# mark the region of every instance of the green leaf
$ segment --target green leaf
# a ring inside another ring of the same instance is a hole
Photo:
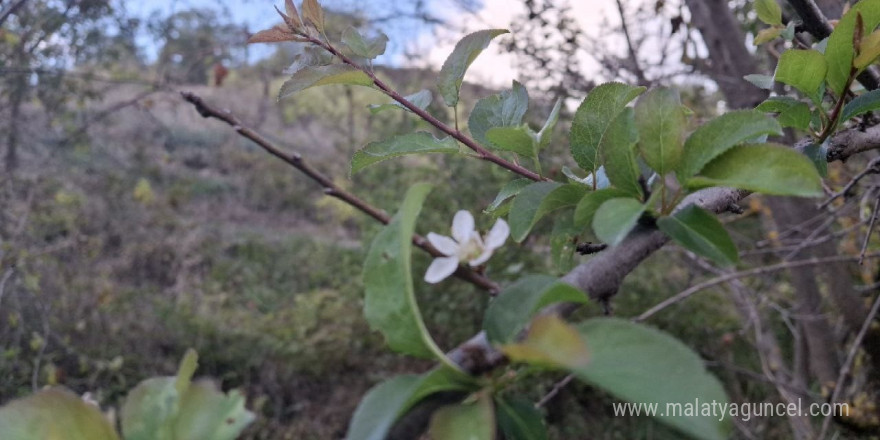
[[[713,186],[732,187],[766,194],[811,197],[821,197],[823,193],[819,173],[807,157],[785,146],[773,144],[739,145],[724,153],[705,166],[698,175],[687,182],[688,187],[695,189]]]
[[[560,97],[556,102],[551,112],[540,131],[537,133],[538,141],[538,151],[539,151],[547,147],[550,143],[552,139],[553,131],[558,121],[560,111],[562,104],[562,100]]]
[[[303,0],[302,7],[302,16],[305,21],[312,24],[319,32],[324,33],[324,11],[317,0]]]
[[[583,196],[587,190],[584,185],[576,184],[563,184],[556,182],[536,182],[523,189],[514,199],[508,220],[511,231],[511,237],[517,242],[522,242],[534,226],[543,216],[552,211],[568,206],[574,206]]]
[[[430,104],[433,98],[432,93],[428,90],[422,90],[416,93],[403,97],[408,101],[424,111]],[[376,114],[385,110],[392,109],[401,109],[411,113],[411,110],[396,101],[385,104],[372,104],[368,106],[370,110],[371,114]]]
[[[399,211],[392,220],[374,239],[368,252],[364,267],[363,276],[365,288],[365,316],[371,328],[382,333],[390,347],[395,351],[419,357],[446,359],[444,354],[432,339],[423,321],[415,296],[411,271],[411,244],[416,220],[431,186],[426,184],[417,184],[410,187]]]
[[[396,136],[388,140],[372,142],[354,154],[351,163],[351,175],[371,165],[389,159],[411,154],[430,153],[459,153],[459,147],[454,138],[449,137],[438,139],[428,132],[416,132],[408,134]]]
[[[516,397],[508,399],[496,397],[496,416],[498,421],[498,425],[507,440],[546,440],[548,436],[541,414],[530,401]]]
[[[809,130],[809,126],[811,119],[811,110],[809,105],[796,99],[789,97],[770,97],[755,108],[759,111],[777,113],[777,120],[782,127],[790,127],[805,131]]]
[[[532,180],[523,178],[524,179],[518,179],[508,182],[499,192],[493,201],[484,211],[486,213],[494,212],[500,205],[510,198],[515,196],[524,188],[534,182]]]
[[[303,68],[294,73],[282,86],[279,93],[279,99],[289,96],[298,92],[312,87],[336,84],[341,84],[367,86],[372,86],[373,82],[367,74],[351,66],[339,64],[334,65],[318,66],[311,66]]]
[[[530,324],[527,336],[519,343],[500,346],[501,351],[513,362],[527,363],[534,366],[544,368],[563,368],[572,370],[587,365],[590,360],[590,353],[583,338],[574,327],[568,324],[555,315],[538,315]]]
[[[173,429],[172,422],[180,407],[180,394],[176,388],[177,380],[173,377],[157,377],[144,380],[128,393],[120,413],[120,419],[123,435],[126,440],[140,440],[169,439],[173,438]]]
[[[861,14],[865,29],[872,31],[880,24],[880,2],[874,1],[863,1],[855,4],[850,9],[838,22],[828,39],[824,54],[828,67],[826,77],[828,88],[838,96],[842,95],[853,64],[854,53],[853,40],[857,14]]]
[[[794,87],[808,97],[817,102],[819,90],[827,73],[827,66],[824,55],[815,50],[803,50],[791,49],[783,52],[779,59],[775,74],[775,80]]]
[[[805,147],[803,151],[805,156],[812,162],[820,176],[827,177],[828,171],[827,172],[828,160],[827,158],[829,138],[825,140],[822,144],[811,143]]]
[[[755,9],[760,20],[766,24],[781,26],[782,24],[782,15],[780,6],[777,4],[776,0],[755,0]]]
[[[577,237],[583,230],[575,227],[573,219],[574,214],[572,210],[566,210],[554,217],[553,228],[549,237],[550,245],[550,255],[553,269],[559,274],[564,274],[571,271],[575,265],[574,257],[577,250]]]
[[[475,106],[469,117],[468,127],[474,139],[483,145],[491,146],[486,137],[487,132],[494,127],[509,127],[518,126],[522,123],[522,119],[527,110],[529,98],[526,89],[519,83],[514,80],[512,90],[506,90],[499,94],[492,95],[479,101]]]
[[[604,202],[616,198],[625,198],[629,197],[628,193],[622,190],[615,188],[607,188],[588,193],[580,200],[576,206],[574,213],[574,225],[582,229],[591,227],[595,213]]]
[[[460,404],[445,406],[436,411],[431,419],[428,431],[432,440],[494,440],[496,436],[496,425],[492,399],[486,391],[476,395],[476,399],[472,401],[468,400]]]
[[[12,401],[0,408],[0,437],[4,440],[38,440],[53,439],[76,440],[115,440],[119,438],[112,425],[96,407],[83,401],[80,397],[62,388],[54,388],[40,391],[30,396]]]
[[[729,112],[710,121],[696,129],[688,138],[685,143],[685,149],[681,168],[678,173],[679,180],[683,181],[698,173],[707,164],[715,158],[736,145],[752,138],[766,134],[781,135],[782,129],[777,121],[758,111],[752,110],[741,110]]]
[[[459,99],[459,91],[466,71],[479,54],[488,46],[492,39],[510,31],[503,29],[492,29],[474,32],[466,36],[457,43],[453,51],[445,61],[441,68],[438,87],[441,95],[448,106],[455,106]]]
[[[845,105],[842,111],[840,121],[844,122],[866,113],[880,109],[880,90],[873,90],[857,97]]]
[[[738,253],[736,247],[726,230],[716,216],[694,205],[690,205],[667,217],[663,217],[658,220],[658,228],[682,246],[723,266],[730,266],[738,262]]]
[[[350,26],[343,33],[341,39],[342,43],[349,47],[355,55],[369,59],[373,59],[385,53],[388,37],[384,33],[378,32],[374,37],[365,37],[360,34],[358,30]]]
[[[215,384],[209,381],[199,381],[189,386],[180,401],[180,408],[174,423],[174,440],[235,440],[247,426],[255,420],[255,415],[245,409],[245,397],[239,392],[234,390],[225,394],[217,388]]]
[[[642,190],[639,180],[641,173],[636,160],[635,147],[639,139],[639,133],[636,128],[633,109],[626,108],[611,122],[600,144],[605,170],[608,178],[614,186],[626,192],[629,196],[642,197]]]
[[[529,127],[523,125],[512,127],[492,127],[486,133],[486,139],[493,148],[500,150],[512,152],[524,157],[536,158],[536,140],[534,134]]]
[[[750,74],[743,77],[746,81],[761,89],[768,90],[772,90],[774,86],[774,79],[772,76],[760,74]]]
[[[599,318],[588,320],[577,327],[590,349],[591,361],[585,366],[573,371],[578,378],[602,389],[619,398],[633,403],[658,404],[660,410],[656,417],[661,421],[695,438],[712,440],[728,438],[731,424],[729,417],[720,422],[717,415],[703,416],[697,408],[692,417],[677,417],[669,413],[687,405],[717,402],[721,404],[729,401],[720,382],[706,371],[703,361],[691,349],[670,335],[645,326],[614,318]]]
[[[635,87],[620,83],[604,83],[592,89],[576,111],[572,124],[570,135],[570,143],[572,155],[579,166],[589,173],[593,173],[600,165],[600,143],[611,123],[626,106],[631,101],[646,90],[644,87]]]
[[[545,275],[531,275],[522,278],[504,289],[502,294],[493,299],[486,311],[483,326],[489,341],[494,344],[504,344],[514,341],[518,334],[523,330],[534,315],[548,305],[560,302],[585,303],[589,300],[586,294],[574,287],[561,281],[557,278]]]
[[[651,90],[639,98],[635,106],[635,123],[638,129],[639,138],[638,142],[639,148],[646,163],[661,176],[673,171],[678,165],[682,155],[685,131],[687,121],[683,111],[678,91],[670,88],[660,87]]]
[[[472,391],[476,388],[473,383],[466,381],[459,373],[441,366],[423,375],[403,375],[394,377],[375,386],[362,399],[354,413],[345,440],[384,440],[396,420],[414,405],[426,397],[437,392],[452,391]]]
[[[614,198],[604,202],[595,213],[592,223],[594,232],[598,239],[610,246],[615,246],[621,242],[635,226],[639,219],[646,209],[645,205],[633,198]]]
[[[157,377],[144,380],[129,392],[121,411],[121,427],[126,440],[144,440],[167,439],[192,440],[233,440],[255,419],[255,415],[244,408],[245,398],[235,390],[224,394],[208,381],[190,382],[197,365],[197,354],[190,348],[179,366],[177,377]]]

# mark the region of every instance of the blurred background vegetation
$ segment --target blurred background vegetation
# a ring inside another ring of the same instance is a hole
[[[200,352],[200,374],[216,378],[224,389],[240,387],[260,419],[247,430],[247,438],[340,439],[358,399],[376,382],[400,372],[424,372],[431,364],[393,355],[362,319],[361,265],[367,244],[380,226],[332,198],[324,198],[316,185],[218,123],[202,119],[176,92],[188,89],[233,112],[253,128],[302,156],[371,203],[392,213],[409,184],[428,181],[436,185],[417,229],[445,233],[454,212],[464,208],[476,213],[489,204],[510,174],[479,162],[457,157],[419,157],[387,162],[349,178],[349,155],[368,142],[426,126],[404,112],[369,113],[366,105],[386,102],[377,92],[340,86],[313,89],[281,101],[274,100],[286,67],[303,51],[294,45],[256,49],[243,43],[253,29],[235,19],[240,8],[272,9],[268,2],[178,2],[147,15],[132,12],[135,2],[103,0],[0,0],[0,145],[4,145],[0,193],[0,404],[48,385],[65,385],[80,394],[90,392],[106,408],[118,404],[125,391],[147,376],[172,374],[188,346]],[[708,118],[724,108],[717,88],[692,67],[700,61],[683,50],[671,68],[665,60],[633,71],[625,51],[612,44],[594,54],[592,68],[580,66],[578,51],[601,46],[603,40],[588,39],[562,3],[526,1],[512,28],[522,30],[505,44],[516,56],[532,99],[529,116],[538,126],[557,97],[580,99],[596,81],[616,79],[676,84],[699,117]],[[697,297],[650,323],[679,336],[709,361],[736,401],[772,399],[774,387],[745,373],[762,370],[745,326],[720,289]],[[362,3],[325,1],[321,3],[333,10],[327,34],[338,35],[346,25],[386,27],[405,19],[409,25],[388,30],[394,41],[413,31],[480,26],[482,1]],[[570,385],[545,407],[554,438],[677,438],[650,419],[610,418],[610,399],[585,385]],[[449,281],[417,288],[428,324],[440,346],[449,349],[478,330],[488,298],[468,284]],[[614,307],[620,316],[632,316],[693,283],[705,273],[681,250],[667,246],[629,277]],[[533,234],[524,247],[507,244],[490,264],[491,276],[503,284],[531,272],[562,274],[573,262],[551,260],[548,234]],[[378,72],[405,93],[434,87],[430,59],[418,58],[418,49],[401,45]],[[655,10],[656,30],[646,20],[644,42],[654,33],[673,39],[691,34],[663,24],[682,19],[680,2],[630,2],[631,20]],[[772,236],[762,200],[756,199],[732,226],[743,249]],[[560,179],[566,145],[564,120],[552,147],[544,153],[550,176]],[[782,275],[772,274],[751,285],[785,304],[793,290]],[[786,420],[760,417],[748,428],[767,437],[785,438]],[[537,402],[560,377],[547,376],[520,388]],[[467,85],[465,109],[503,84]],[[746,27],[755,25],[746,2],[733,2]],[[780,319],[772,330],[785,340],[794,338]],[[415,273],[424,273],[429,257],[416,253]],[[449,121],[453,115],[438,102],[430,110]],[[873,284],[871,266],[852,276]],[[621,27],[612,21],[601,25],[618,37]],[[487,229],[494,219],[482,214],[477,226]],[[567,41],[550,49],[545,45],[555,37]],[[592,306],[578,313],[593,316],[601,312]],[[857,249],[857,242],[844,239],[841,246]]]

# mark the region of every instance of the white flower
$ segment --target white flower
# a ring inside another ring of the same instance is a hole
[[[460,262],[468,262],[470,266],[478,266],[486,262],[495,250],[505,243],[510,231],[508,224],[503,219],[499,219],[483,239],[476,230],[473,216],[468,211],[462,210],[455,214],[452,225],[452,238],[431,232],[426,236],[429,242],[446,257],[439,257],[434,260],[427,270],[424,278],[427,283],[437,283],[454,273]]]

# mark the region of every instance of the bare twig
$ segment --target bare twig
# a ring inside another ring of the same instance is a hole
[[[880,309],[880,295],[875,300],[873,305],[858,334],[852,343],[846,359],[841,369],[829,402],[833,405],[838,400],[843,389],[843,383],[850,372],[856,355],[863,341],[871,327]],[[829,414],[823,421],[819,437],[824,439],[830,424],[833,414]]]
[[[331,178],[323,174],[308,163],[297,153],[287,153],[277,146],[253,130],[242,124],[230,111],[220,110],[211,106],[198,96],[189,92],[181,92],[182,98],[194,105],[199,114],[206,118],[215,118],[231,126],[240,135],[252,141],[269,153],[292,166],[319,184],[323,188],[326,195],[339,199],[384,224],[388,224],[392,220],[388,214],[335,184]],[[459,265],[455,275],[460,278],[488,291],[493,295],[498,293],[500,289],[496,283],[484,276],[463,265]],[[417,234],[413,236],[413,244],[435,257],[446,256],[431,245],[425,237]]]
[[[832,202],[838,198],[846,195],[860,180],[868,175],[880,173],[880,157],[879,157],[872,160],[865,169],[855,176],[846,184],[842,190],[833,195],[819,206],[818,209],[823,209],[829,205]]]
[[[540,408],[544,406],[557,395],[566,386],[575,378],[574,374],[569,374],[562,379],[553,386],[550,391],[539,400],[535,405],[536,408]]]
[[[768,266],[760,267],[748,270],[730,273],[695,285],[665,300],[639,315],[634,321],[639,322],[646,320],[661,311],[688,298],[698,292],[725,282],[740,278],[763,274],[787,269],[791,268],[832,263],[850,261],[858,261],[860,257],[846,256],[832,256],[834,257],[814,258],[794,261],[790,261]],[[865,255],[864,258],[871,259],[880,257],[880,252]]]
[[[865,255],[869,242],[871,236],[874,228],[877,215],[880,208],[880,198],[879,196],[875,203],[875,206],[872,212],[869,225],[867,230],[863,244],[860,252],[860,256],[858,261],[859,265],[862,265],[864,260]]]

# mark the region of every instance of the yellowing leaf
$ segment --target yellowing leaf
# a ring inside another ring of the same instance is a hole
[[[875,61],[880,54],[880,30],[877,30],[861,40],[860,52],[853,62],[854,66],[858,69],[863,69]]]
[[[513,361],[549,367],[557,367],[570,369],[581,368],[589,364],[589,354],[586,343],[577,330],[556,316],[548,315],[541,315],[534,319],[525,340],[518,344],[505,345],[501,347],[502,352]]]
[[[755,36],[754,43],[757,46],[773,40],[780,36],[784,29],[780,27],[769,27],[771,28],[766,28],[758,32],[759,33]]]

